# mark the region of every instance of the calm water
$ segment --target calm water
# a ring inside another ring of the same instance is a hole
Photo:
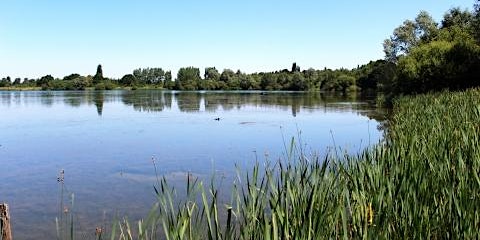
[[[304,148],[322,154],[334,144],[351,153],[356,153],[370,144],[377,143],[383,134],[379,129],[383,114],[370,105],[368,99],[351,98],[312,93],[294,93],[282,92],[263,94],[259,92],[176,92],[148,91],[88,91],[84,92],[0,92],[0,202],[4,201],[10,203],[15,239],[53,239],[55,235],[55,218],[60,212],[61,185],[56,181],[60,171],[64,168],[66,194],[75,193],[75,219],[80,232],[90,237],[94,237],[95,227],[111,220],[115,214],[122,216],[127,214],[132,221],[145,215],[155,199],[153,188],[155,173],[152,162],[154,157],[160,174],[166,175],[173,185],[183,183],[187,172],[207,179],[214,173],[229,179],[235,175],[234,163],[246,168],[253,164],[257,155],[259,161],[279,159],[284,151],[284,140],[290,142],[291,137],[301,138]]]

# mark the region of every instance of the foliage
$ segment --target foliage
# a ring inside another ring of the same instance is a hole
[[[184,68],[180,68],[177,74],[176,87],[179,90],[197,90],[199,89],[201,77],[200,76],[200,71],[198,68],[192,67],[188,67]]]
[[[421,93],[433,90],[440,90],[448,88],[454,90],[459,89],[463,89],[480,85],[476,78],[473,78],[474,75],[479,76],[478,73],[480,50],[479,46],[471,42],[458,42],[434,41],[414,49],[410,55],[400,59],[398,66],[399,70],[399,75],[396,88],[396,92],[409,93]]]
[[[473,17],[472,26],[473,34],[478,44],[479,42],[480,44],[480,0],[477,0],[474,6],[474,10]]]
[[[165,71],[161,68],[148,68],[142,69],[140,68],[133,71],[133,74],[138,81],[139,84],[143,85],[148,84],[152,84],[161,85],[165,80]]]
[[[441,22],[441,27],[442,29],[446,28],[450,28],[456,26],[462,29],[465,29],[471,31],[472,23],[474,19],[472,18],[474,17],[472,13],[466,10],[463,10],[463,11],[459,8],[452,8],[445,14],[443,19]]]
[[[370,89],[373,90],[377,90],[385,92],[390,92],[392,88],[391,84],[392,84],[396,76],[396,64],[383,60],[378,60],[374,62],[373,61],[366,65],[362,66],[359,70],[359,76],[357,82],[358,87],[365,91]]]
[[[97,70],[96,73],[93,78],[93,84],[97,84],[102,82],[104,80],[102,66],[100,64],[97,66]]]
[[[4,78],[3,77],[0,81],[0,87],[9,87],[12,83],[11,84],[11,79],[8,75],[8,77]]]
[[[421,12],[414,21],[407,21],[401,26],[396,29],[391,37],[384,42],[386,60],[396,64],[394,74],[386,73],[384,78],[389,80],[383,90],[387,91],[390,95],[424,93],[430,91],[439,91],[445,89],[458,90],[480,86],[480,82],[475,79],[480,79],[480,47],[475,40],[476,22],[475,18],[478,14],[478,6],[475,13],[464,11],[454,7],[445,14],[441,24],[434,23],[427,13]],[[359,85],[371,86],[376,82],[372,76],[359,80]]]
[[[126,75],[125,75],[121,78],[119,82],[123,85],[126,86],[133,86],[135,85],[137,81],[136,77],[132,74],[128,74]]]
[[[216,81],[220,80],[220,74],[216,68],[214,67],[207,67],[206,69],[205,67],[205,71],[204,78],[206,80],[211,80]]]
[[[116,88],[116,84],[109,80],[102,82],[95,85],[94,88],[96,90],[112,90]]]
[[[419,45],[420,43],[425,42],[434,37],[436,33],[437,29],[437,25],[429,14],[425,11],[421,11],[418,15],[414,21],[408,20],[404,21],[402,25],[395,29],[392,36],[388,39],[384,41],[384,51],[386,55],[386,59],[391,62],[396,62],[401,55],[408,54],[411,49],[412,48]]]

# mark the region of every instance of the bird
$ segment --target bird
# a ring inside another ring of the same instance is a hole
[[[218,117],[213,120],[219,121],[221,119]]]

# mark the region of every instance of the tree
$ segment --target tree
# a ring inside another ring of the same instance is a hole
[[[42,77],[36,82],[37,86],[39,86],[43,88],[47,88],[54,79],[51,75],[47,75]]]
[[[191,67],[187,67],[185,68],[180,68],[177,74],[176,85],[177,83],[177,88],[180,90],[197,90],[199,86],[199,81],[201,80],[199,68]]]
[[[391,86],[396,74],[396,65],[390,62],[383,60],[378,60],[374,62],[371,62],[363,67],[365,70],[359,77],[357,81],[357,85],[364,91],[369,90],[391,91]]]
[[[71,79],[71,84],[68,86],[66,87],[70,90],[85,90],[86,86],[87,88],[88,83],[86,78],[81,76],[76,78],[72,80]]]
[[[442,29],[449,28],[454,26],[458,26],[462,29],[470,29],[472,23],[474,19],[474,17],[471,12],[470,12],[466,10],[463,11],[459,8],[452,8],[445,14],[443,19],[441,23],[441,27]]]
[[[165,74],[164,87],[168,89],[173,89],[175,87],[175,83],[172,80],[172,76],[171,71],[166,71]]]
[[[407,20],[400,26],[395,29],[392,36],[388,39],[385,40],[383,44],[385,55],[386,60],[392,62],[397,62],[399,57],[399,56],[408,54],[413,47],[418,46],[422,42],[427,42],[431,40],[436,34],[438,30],[437,24],[429,14],[425,11],[421,11],[414,20],[416,21]]]
[[[21,78],[15,78],[14,83],[13,81],[13,85],[20,85],[21,81]]]
[[[479,77],[479,69],[480,63],[478,57],[480,54],[480,47],[476,44],[472,41],[451,42],[449,41],[433,41],[415,48],[408,56],[401,58],[398,64],[398,77],[395,86],[397,92],[409,94],[412,93],[421,93],[433,90],[440,90],[445,89],[458,90],[470,87],[480,86]]]
[[[102,66],[99,64],[97,68],[96,74],[94,75],[93,80],[93,84],[97,84],[103,81],[104,80]]]
[[[69,75],[64,77],[63,80],[66,81],[73,80],[80,77],[80,75],[76,73],[72,74]]]
[[[132,74],[128,74],[124,75],[120,80],[120,82],[122,85],[129,86],[134,86],[136,82],[136,77]]]
[[[0,87],[7,87],[11,85],[11,79],[8,75],[6,78],[2,78],[0,81]]]
[[[133,74],[137,80],[140,84],[162,84],[165,79],[165,71],[161,68],[147,68],[143,69],[139,68],[140,69],[134,69]]]
[[[293,75],[290,85],[289,90],[298,91],[304,91],[308,89],[308,87],[303,75],[304,74],[298,73],[300,72],[295,72]]]
[[[219,80],[224,82],[227,83],[230,81],[232,81],[235,76],[235,72],[233,70],[229,69],[224,69],[221,75]]]
[[[215,67],[207,67],[206,69],[205,67],[205,71],[204,78],[206,80],[211,80],[218,81],[220,78],[220,73],[218,71]]]
[[[297,65],[295,61],[292,65],[292,71],[291,69],[292,74],[294,72],[300,72],[300,66]]]

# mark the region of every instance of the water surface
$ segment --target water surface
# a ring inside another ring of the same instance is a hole
[[[280,159],[285,151],[285,142],[289,143],[292,137],[302,140],[301,146],[308,151],[324,154],[328,147],[337,146],[350,153],[357,153],[367,146],[378,142],[382,135],[379,122],[384,118],[383,113],[373,106],[370,98],[338,96],[318,93],[270,92],[180,92],[139,90],[135,91],[29,92],[0,92],[0,202],[4,201],[10,203],[15,239],[53,239],[55,235],[55,217],[61,214],[61,184],[56,181],[60,171],[65,170],[65,186],[64,199],[71,193],[75,194],[75,217],[79,230],[84,236],[93,237],[96,227],[112,219],[115,214],[122,216],[127,213],[132,221],[144,216],[155,199],[153,188],[155,177],[152,159],[156,162],[159,173],[174,183],[183,183],[188,172],[206,179],[214,173],[227,179],[234,178],[235,163],[242,167],[250,168],[257,158],[259,161]]]

